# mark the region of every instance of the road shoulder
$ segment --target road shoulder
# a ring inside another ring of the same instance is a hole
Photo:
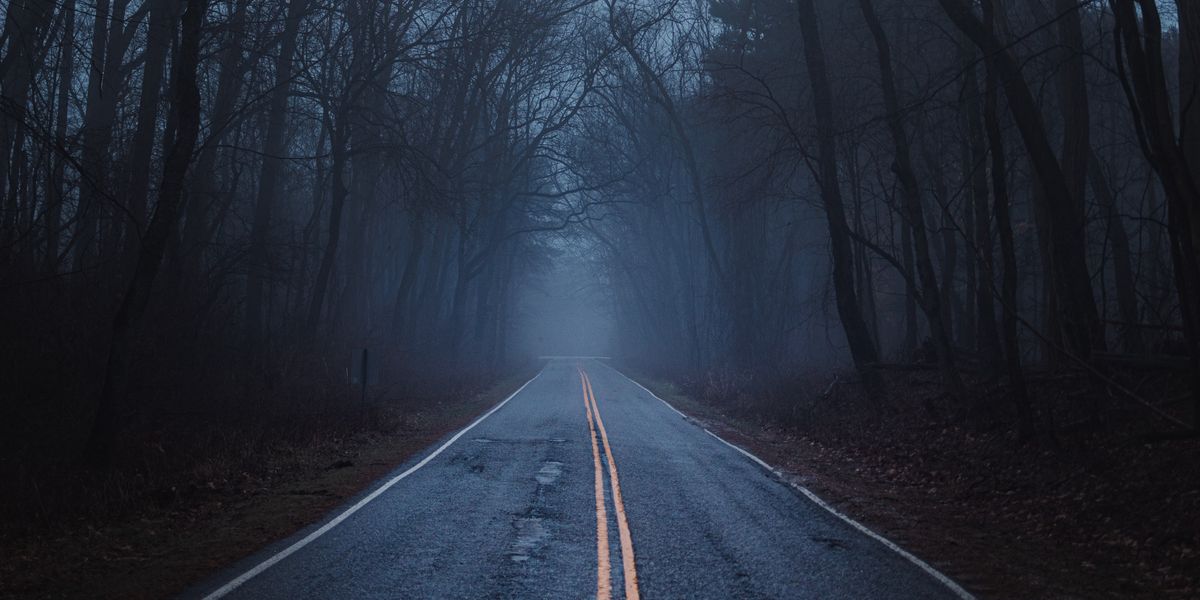
[[[1188,572],[1190,518],[1186,512],[1155,511],[1154,520],[1171,520],[1174,525],[1145,521],[1126,523],[1110,517],[1108,508],[1134,492],[1144,501],[1125,502],[1122,512],[1142,514],[1147,502],[1185,502],[1196,495],[1173,487],[1148,488],[1124,465],[1108,464],[1109,473],[1064,479],[1056,471],[1078,472],[1078,458],[1031,448],[1013,452],[1011,444],[992,443],[986,435],[950,424],[904,438],[885,438],[886,431],[861,424],[853,436],[840,437],[752,422],[683,393],[674,383],[631,370],[626,373],[705,428],[762,459],[839,510],[925,560],[979,597],[1143,597],[1150,598],[1195,597],[1195,575]],[[1175,558],[1162,559],[1161,540],[1140,540],[1136,528],[1174,532]],[[1106,523],[1054,518],[1055,514],[1090,514]],[[1142,479],[1153,479],[1155,463],[1141,463]]]
[[[194,583],[222,572],[231,564],[311,525],[446,437],[475,420],[531,378],[537,369],[531,367],[505,377],[481,393],[404,411],[395,426],[384,431],[370,430],[276,444],[260,455],[259,469],[230,477],[223,473],[207,478],[197,473],[195,486],[165,505],[153,502],[118,515],[76,519],[7,530],[0,540],[0,551],[10,558],[0,571],[0,596],[30,597],[159,598],[175,595]]]

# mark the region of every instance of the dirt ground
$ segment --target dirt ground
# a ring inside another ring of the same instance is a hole
[[[308,434],[255,444],[252,459],[236,469],[218,455],[229,452],[223,445],[210,462],[197,464],[165,488],[124,503],[135,508],[91,514],[84,511],[70,518],[7,519],[0,527],[0,598],[113,598],[130,599],[171,597],[236,560],[315,521],[419,451],[467,423],[510,393],[532,375],[532,371],[511,376],[483,391],[433,402],[383,401],[379,409],[386,426],[332,432],[315,429]],[[105,499],[117,492],[109,482]]]
[[[909,397],[870,408],[847,393],[815,409],[841,414],[834,422],[814,416],[806,427],[804,412],[788,425],[745,417],[745,407],[701,400],[680,390],[698,388],[634,374],[658,394],[720,436],[751,451],[844,512],[916,554],[982,598],[1200,598],[1200,439],[1159,439],[1145,435],[1145,427],[1117,428],[1109,423],[1131,421],[1122,416],[1048,439],[1021,442],[1010,428],[982,428],[967,420],[929,412],[929,385],[909,375],[890,380],[891,394]],[[809,396],[835,388],[825,380],[809,384]],[[1043,398],[1059,393],[1052,385],[1041,385],[1035,392]]]

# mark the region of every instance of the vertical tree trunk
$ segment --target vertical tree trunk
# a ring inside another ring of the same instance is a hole
[[[125,252],[131,264],[135,259],[141,240],[141,229],[145,219],[146,203],[151,171],[149,167],[157,131],[159,106],[166,56],[170,48],[173,35],[174,8],[172,0],[148,0],[150,3],[146,47],[143,53],[142,81],[136,130],[133,137],[129,161],[130,176],[129,187],[125,195],[130,220],[125,246]]]
[[[415,309],[415,318],[411,321],[409,339],[420,338],[420,342],[437,331],[439,320],[441,316],[441,306],[444,275],[447,268],[447,256],[454,237],[451,224],[439,223],[434,241],[433,253],[427,266]]]
[[[918,341],[918,326],[916,288],[911,285],[906,285],[904,305],[905,325],[904,350],[906,355],[910,355],[917,349]],[[902,263],[907,274],[915,272],[912,244],[912,229],[905,219],[900,225],[901,236]]]
[[[179,50],[174,62],[172,88],[172,110],[176,113],[179,126],[173,143],[166,155],[157,203],[137,258],[137,264],[113,322],[106,374],[86,455],[88,460],[103,467],[111,459],[113,446],[122,424],[128,375],[128,356],[134,341],[136,328],[146,310],[168,240],[177,227],[185,180],[200,129],[200,95],[197,78],[205,0],[188,0],[182,19],[182,32]]]
[[[966,76],[967,97],[965,102],[970,162],[972,166],[971,193],[974,206],[974,241],[977,255],[978,273],[974,294],[976,309],[976,338],[982,364],[986,370],[997,366],[1002,353],[996,324],[993,291],[995,276],[991,230],[991,211],[988,204],[989,188],[987,173],[988,148],[979,99],[980,91],[974,64],[968,64]]]
[[[967,189],[960,192],[966,195],[966,201],[962,203],[962,225],[960,231],[967,254],[963,262],[964,272],[963,298],[956,300],[956,307],[959,317],[958,340],[961,347],[974,350],[978,344],[978,325],[976,317],[978,283],[977,278],[978,259],[972,252],[977,246],[977,237],[976,199],[972,190]],[[968,133],[967,139],[962,142],[960,150],[960,159],[964,187],[968,187],[974,177]]]
[[[67,0],[63,7],[64,32],[60,45],[56,115],[55,119],[54,142],[59,153],[67,152],[67,135],[70,94],[74,76],[75,22],[75,0]],[[54,154],[47,184],[47,205],[44,217],[46,232],[46,250],[45,263],[47,272],[53,273],[57,272],[59,265],[60,240],[62,207],[66,193],[65,168],[69,157]]]
[[[864,245],[859,244],[855,262],[857,283],[856,290],[861,300],[861,308],[873,342],[878,349],[880,341],[877,306],[875,295],[873,270],[871,264],[871,256]],[[850,151],[847,158],[849,166],[849,182],[852,192],[854,216],[854,229],[859,236],[867,236],[862,195],[862,184],[855,151]],[[747,294],[752,294],[754,287],[754,281],[747,281]],[[759,263],[759,259],[752,258],[747,261],[751,264]],[[756,317],[761,319],[767,316],[760,314]],[[750,269],[744,266],[739,269]]]
[[[762,242],[760,238],[755,238],[751,230],[749,207],[739,206],[732,209],[733,214],[729,216],[730,242],[732,259],[729,264],[732,281],[730,318],[731,342],[730,347],[732,364],[739,369],[750,369],[758,366],[759,357],[758,346],[761,342],[756,334],[755,327],[756,319],[761,318],[756,313],[754,305],[754,286],[752,269],[750,268],[752,245]]]
[[[1190,268],[1190,276],[1186,276],[1182,287],[1190,287],[1192,294],[1181,294],[1181,301],[1191,295],[1193,325],[1190,342],[1192,357],[1193,428],[1200,430],[1200,5],[1190,0],[1176,0],[1180,35],[1180,87],[1179,94],[1180,118],[1182,165],[1190,176],[1180,178],[1180,187],[1190,191],[1190,206],[1186,211],[1176,210],[1187,233],[1181,234],[1180,254],[1190,254],[1190,259],[1184,258],[1177,262],[1177,268]]]
[[[81,131],[83,148],[81,163],[83,171],[76,221],[76,237],[74,241],[75,269],[82,269],[93,251],[100,251],[97,242],[99,238],[102,212],[111,192],[109,171],[113,130],[120,92],[124,84],[122,69],[124,55],[132,35],[133,24],[126,32],[124,17],[129,0],[97,0],[92,38],[92,49],[86,107]]]
[[[7,42],[0,57],[0,89],[6,104],[4,114],[0,116],[0,194],[9,195],[4,192],[12,185],[13,169],[18,159],[24,164],[25,158],[14,143],[24,129],[24,119],[30,92],[41,65],[43,37],[50,25],[54,13],[55,3],[42,0],[11,0],[5,11],[3,35],[0,39],[0,43]],[[64,9],[73,20],[74,12],[67,5]],[[16,207],[5,207],[6,211]]]
[[[448,316],[445,341],[448,345],[448,357],[455,365],[460,358],[459,354],[463,335],[463,323],[468,294],[470,290],[471,279],[467,263],[465,231],[461,231],[458,240],[454,285],[452,289],[450,311]]]
[[[957,232],[949,206],[949,197],[944,170],[941,164],[931,160],[931,176],[933,184],[932,195],[936,208],[936,216],[930,215],[933,231],[933,245],[941,250],[941,283],[940,290],[942,307],[941,314],[944,324],[946,338],[952,342],[955,338],[955,333],[960,327],[961,314],[956,310],[959,304],[955,278],[958,265],[958,255]]]
[[[322,112],[322,123],[315,147],[314,172],[311,192],[312,198],[312,210],[301,232],[299,265],[295,285],[296,292],[290,305],[289,313],[295,315],[304,315],[311,298],[305,292],[311,292],[315,284],[315,275],[310,278],[309,274],[313,251],[320,241],[320,228],[327,198],[332,195],[327,185],[330,179],[327,175],[328,166],[320,156],[327,152],[326,147],[331,144],[331,134],[330,130],[331,118],[330,111],[326,107]]]
[[[223,48],[219,55],[217,86],[211,113],[211,130],[198,159],[194,181],[195,193],[190,194],[186,207],[179,252],[173,253],[170,286],[173,294],[178,295],[184,281],[194,279],[200,272],[205,246],[209,240],[205,239],[209,230],[209,210],[219,192],[216,171],[219,145],[228,134],[249,61],[245,60],[243,48],[239,41],[250,0],[236,0],[226,26],[226,31],[222,39]]]
[[[346,250],[344,254],[345,300],[339,308],[338,323],[352,336],[367,336],[367,321],[369,314],[367,303],[370,294],[371,240],[371,228],[374,215],[375,197],[382,169],[382,157],[371,147],[378,146],[378,139],[366,119],[359,119],[360,115],[348,115],[355,147],[367,149],[355,152],[350,160],[353,177],[350,186],[352,191],[348,196],[352,201],[346,208]]]
[[[1028,438],[1034,431],[1033,417],[1022,369],[1017,316],[1019,307],[1017,261],[1011,219],[1007,177],[1008,173],[1007,160],[998,108],[999,82],[994,56],[987,56],[985,60],[987,75],[983,118],[991,157],[993,200],[993,208],[996,220],[1003,264],[1002,283],[1002,328],[1011,395],[1017,412],[1018,424],[1022,437]],[[989,32],[994,31],[994,8],[991,0],[983,0],[984,25]]]
[[[1140,321],[1138,303],[1128,235],[1122,222],[1117,200],[1105,177],[1099,158],[1091,151],[1088,172],[1093,192],[1100,206],[1111,246],[1113,258],[1113,270],[1119,315],[1122,324],[1119,328],[1123,351],[1131,353],[1141,353],[1146,351],[1141,331],[1138,327]]]
[[[415,216],[410,226],[411,230],[410,242],[397,291],[393,310],[392,327],[393,335],[399,338],[403,344],[409,342],[403,337],[408,330],[407,323],[411,317],[409,304],[421,261],[424,256],[425,230],[423,220]]]
[[[952,22],[988,56],[1008,99],[1010,109],[1044,194],[1044,205],[1050,230],[1051,256],[1054,266],[1053,281],[1060,304],[1062,327],[1071,352],[1082,358],[1088,357],[1094,348],[1103,348],[1103,338],[1098,334],[1100,322],[1085,258],[1083,216],[1078,209],[1080,203],[1073,195],[1062,168],[1051,147],[1040,111],[1014,57],[993,31],[987,30],[975,15],[970,5],[961,0],[938,0]]]
[[[1045,192],[1040,186],[1034,186],[1032,193],[1033,200],[1029,208],[1035,226],[1039,264],[1041,268],[1038,280],[1041,286],[1038,292],[1040,315],[1040,324],[1043,334],[1040,345],[1042,362],[1053,367],[1065,359],[1057,349],[1063,346],[1064,334],[1060,317],[1058,293],[1055,284],[1055,263],[1053,259],[1052,232],[1045,207],[1047,203]]]
[[[477,291],[475,299],[474,324],[472,337],[474,342],[481,350],[484,346],[485,337],[488,331],[494,308],[494,299],[499,278],[499,271],[503,268],[503,264],[496,264],[502,260],[504,252],[498,252],[498,256],[488,262],[483,274],[478,279]]]
[[[925,219],[919,188],[913,169],[908,141],[895,84],[890,45],[885,32],[875,13],[872,0],[859,0],[860,7],[876,45],[881,84],[887,113],[887,122],[895,153],[894,171],[900,181],[906,217],[911,230],[920,290],[918,300],[926,313],[947,392],[961,400],[965,395],[965,388],[957,370],[950,336],[945,327],[943,308],[929,250],[929,244],[924,225]],[[947,280],[942,285],[950,285]]]
[[[1062,169],[1070,198],[1076,205],[1073,209],[1082,221],[1087,184],[1088,160],[1091,151],[1090,132],[1090,111],[1087,94],[1087,84],[1084,63],[1086,51],[1084,44],[1077,0],[1054,0],[1058,14],[1057,25],[1059,42],[1064,49],[1063,60],[1058,66],[1059,107],[1063,121]],[[1098,332],[1101,336],[1104,328],[1098,327]]]
[[[273,209],[279,193],[279,180],[285,166],[283,156],[285,152],[288,101],[290,97],[294,55],[299,26],[308,0],[288,0],[283,31],[275,60],[275,80],[268,109],[268,122],[266,136],[263,146],[263,164],[251,227],[248,261],[245,326],[248,349],[255,354],[259,348],[264,334],[263,314],[264,285],[269,265],[268,246]]]
[[[657,95],[656,99],[665,110],[673,132],[678,137],[683,154],[693,197],[691,202],[697,222],[700,228],[704,251],[710,267],[718,281],[725,282],[725,272],[718,254],[709,223],[705,189],[691,138],[675,104],[672,95],[656,72],[647,64],[635,45],[635,41],[616,29],[617,25],[616,17],[612,17],[609,22],[614,37],[636,64],[639,74],[648,87],[652,87]]]
[[[1177,2],[1180,19],[1181,57],[1181,109],[1182,137],[1176,137],[1176,127],[1162,56],[1162,23],[1155,3],[1144,0],[1110,0],[1116,26],[1114,32],[1118,72],[1134,116],[1136,130],[1146,156],[1158,175],[1167,198],[1168,229],[1175,279],[1180,301],[1181,315],[1192,360],[1194,415],[1196,426],[1200,429],[1200,174],[1200,158],[1194,153],[1200,146],[1195,129],[1186,126],[1200,124],[1200,117],[1196,116],[1197,67],[1200,63],[1200,16],[1193,2]]]
[[[510,250],[504,259],[505,263],[500,285],[498,304],[495,317],[495,333],[491,347],[492,367],[495,370],[503,369],[507,364],[507,343],[511,306],[512,285],[516,252]]]
[[[331,200],[328,234],[313,288],[307,319],[307,334],[312,337],[316,334],[335,261],[341,233],[343,208],[348,194],[348,188],[345,181],[349,140],[348,131],[349,127],[343,114],[339,114],[328,127],[330,131],[330,144],[332,159],[330,170]]]
[[[1058,41],[1064,52],[1058,68],[1057,86],[1060,112],[1063,125],[1062,158],[1062,168],[1071,199],[1075,204],[1072,209],[1078,227],[1083,233],[1081,237],[1086,238],[1086,226],[1084,222],[1086,192],[1091,151],[1090,128],[1090,109],[1087,94],[1087,85],[1084,61],[1086,53],[1079,13],[1075,0],[1055,0]],[[1092,329],[1093,347],[1105,348],[1103,322],[1097,321]],[[1063,306],[1059,312],[1069,309]]]
[[[822,42],[820,38],[818,21],[813,0],[797,0],[799,19],[804,45],[805,60],[812,84],[813,107],[817,124],[818,143],[819,183],[830,235],[830,243],[833,262],[833,281],[838,312],[855,365],[865,375],[873,372],[870,365],[878,361],[878,352],[872,340],[854,289],[853,272],[853,256],[843,200],[839,186],[835,139],[833,104]]]

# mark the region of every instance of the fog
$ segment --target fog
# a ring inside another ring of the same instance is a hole
[[[1116,498],[1133,529],[1167,514],[1194,515],[1194,491],[1069,487],[1177,479],[1200,422],[1200,0],[173,0],[1,0],[0,59],[0,473],[29,544],[52,544],[69,522],[90,549],[115,531],[143,531],[158,519],[234,513],[272,485],[304,499],[306,515],[356,490],[302,484],[305,478],[367,481],[475,418],[557,357],[592,357],[701,403],[750,440],[780,440],[779,456],[844,449],[851,480],[946,495],[928,505],[965,507],[1066,485],[1056,499]],[[1151,548],[1177,562],[1195,556],[1195,527],[1177,536],[1145,531],[1051,544],[1052,548]],[[1029,531],[1073,530],[1094,505],[1065,508],[1041,497],[1051,517]],[[1101,448],[1078,469],[1053,452]],[[81,577],[116,563],[80,557]],[[91,519],[143,519],[134,526],[94,527]],[[1124,466],[1096,477],[1075,474],[1112,461]],[[1109,563],[1093,557],[1075,560],[1097,574]],[[10,555],[77,557],[21,547]],[[550,363],[585,382],[582,366]],[[996,515],[1036,513],[993,503]],[[1159,573],[1138,554],[1134,571]],[[119,552],[144,545],[120,537]],[[627,385],[622,398],[649,398]]]
[[[555,356],[611,356],[613,352],[613,338],[616,325],[607,281],[595,259],[587,255],[589,249],[581,244],[579,248],[567,241],[550,266],[525,288],[521,290],[517,300],[519,308],[514,316],[515,346],[521,354],[532,357]]]
[[[1041,3],[1006,12],[1003,27],[958,0],[919,2],[612,2],[271,1],[215,0],[101,2],[97,13],[71,2],[22,4],[6,13],[3,143],[5,336],[14,389],[79,415],[94,455],[105,455],[133,415],[153,421],[164,387],[172,410],[191,410],[213,394],[250,406],[273,402],[295,372],[333,387],[359,348],[376,349],[396,383],[426,373],[501,373],[540,355],[602,355],[674,374],[729,370],[781,374],[851,368],[870,380],[880,364],[934,364],[948,395],[964,395],[962,364],[985,366],[1010,380],[1023,418],[1022,374],[1028,364],[1088,364],[1097,353],[1195,352],[1197,274],[1190,206],[1194,190],[1191,142],[1154,124],[1193,119],[1190,104],[1173,101],[1194,78],[1187,62],[1185,19],[1129,22],[1120,9],[1075,8],[1053,21]],[[1132,56],[1112,32],[1161,41],[1162,56]],[[53,367],[67,373],[64,386],[49,386],[37,375]],[[1134,75],[1161,71],[1165,77],[1142,83]]]

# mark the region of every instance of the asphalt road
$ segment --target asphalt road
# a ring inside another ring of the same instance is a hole
[[[448,445],[438,444],[311,528],[262,551],[188,593],[189,597],[264,598],[737,598],[950,598],[961,597],[933,574],[819,506],[742,453],[709,434],[621,374],[598,361],[556,359],[506,403]]]

